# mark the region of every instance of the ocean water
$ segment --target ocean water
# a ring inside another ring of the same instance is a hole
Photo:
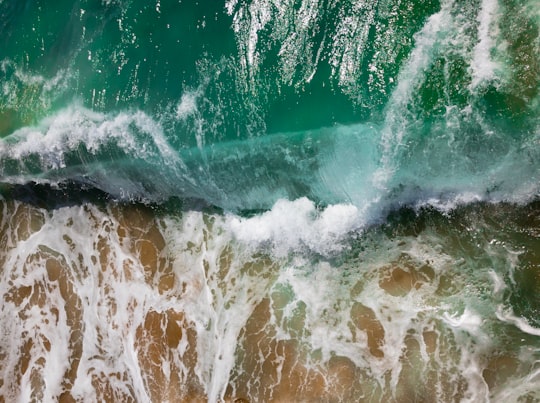
[[[143,0],[0,0],[0,401],[11,402],[417,402],[540,402],[540,3],[536,0],[237,0],[219,1]]]

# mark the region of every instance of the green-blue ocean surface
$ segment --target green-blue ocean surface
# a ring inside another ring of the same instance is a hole
[[[0,401],[269,402],[321,401],[326,402],[531,402],[540,400],[540,5],[539,0],[57,0],[0,0]]]

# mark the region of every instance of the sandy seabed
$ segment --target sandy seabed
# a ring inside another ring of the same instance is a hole
[[[536,336],[519,329],[514,316],[502,310],[504,283],[503,269],[489,268],[466,275],[469,262],[492,256],[494,264],[519,267],[520,254],[504,253],[501,247],[481,257],[482,240],[471,241],[471,232],[456,239],[459,227],[476,214],[474,208],[453,230],[434,223],[394,224],[393,235],[375,228],[340,255],[327,258],[303,251],[274,257],[270,248],[246,246],[235,240],[221,214],[188,210],[177,216],[157,212],[147,206],[109,202],[96,205],[86,203],[50,209],[18,201],[1,201],[0,256],[0,401],[108,401],[189,402],[193,401],[274,402],[311,401],[331,402],[478,401],[505,398],[534,401],[539,391],[535,358],[539,351]],[[530,219],[523,241],[538,246],[537,205],[524,212]],[[495,338],[499,328],[489,324],[497,314],[506,334]],[[538,256],[529,259],[531,268],[538,268]],[[488,305],[472,304],[483,298],[491,299]],[[451,243],[455,249],[452,254],[443,248]]]

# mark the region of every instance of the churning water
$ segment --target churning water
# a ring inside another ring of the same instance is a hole
[[[0,401],[305,402],[532,402],[540,400],[540,10],[538,0],[229,0],[224,3],[169,0],[61,0],[56,2],[0,0]]]

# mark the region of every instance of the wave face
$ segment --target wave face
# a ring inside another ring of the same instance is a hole
[[[331,401],[533,401],[540,398],[537,363],[540,350],[539,251],[540,141],[540,4],[535,0],[231,0],[201,2],[124,0],[34,1],[0,0],[0,391],[0,401]]]

